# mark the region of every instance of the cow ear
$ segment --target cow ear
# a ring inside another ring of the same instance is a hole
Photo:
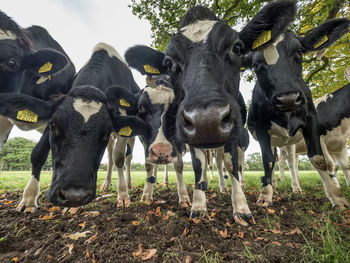
[[[168,72],[168,68],[163,65],[163,62],[165,54],[143,45],[138,45],[128,49],[125,54],[125,58],[130,67],[134,68],[139,71],[143,75],[156,75],[165,74]]]
[[[21,94],[4,93],[0,95],[0,114],[14,120],[17,120],[26,122],[35,123],[41,121],[46,121],[50,119],[54,111],[55,107],[55,102],[51,101],[47,102],[33,97]]]
[[[105,93],[107,98],[107,106],[113,117],[116,117],[124,113],[126,113],[126,115],[135,115],[137,110],[137,97],[126,89],[122,87],[118,86],[112,86],[107,89]]]
[[[239,36],[245,45],[245,51],[247,52],[253,50],[260,50],[265,48],[271,44],[286,30],[288,26],[293,20],[296,13],[296,2],[293,0],[279,0],[269,4],[262,8],[246,26],[239,32]]]
[[[319,26],[314,29],[304,37],[299,39],[303,47],[305,52],[311,51],[315,51],[323,49],[328,47],[345,34],[349,31],[350,20],[343,18],[338,19],[333,19],[325,22]]]
[[[124,137],[141,136],[148,136],[150,129],[149,125],[143,121],[139,118],[134,116],[119,116],[112,118],[113,126],[113,127],[116,133]]]

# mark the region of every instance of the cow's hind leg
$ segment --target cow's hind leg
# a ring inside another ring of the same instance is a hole
[[[145,165],[146,169],[147,177],[144,187],[143,192],[141,199],[141,201],[145,202],[145,203],[150,205],[153,201],[153,185],[155,182],[155,178],[153,175],[154,167],[156,167],[158,166],[151,163],[146,162]]]
[[[168,174],[168,167],[166,164],[164,167],[164,172],[163,185],[167,187],[168,187],[169,183]]]
[[[296,155],[295,144],[293,145],[288,145],[286,146],[287,154],[287,159],[290,172],[291,182],[292,188],[294,193],[302,193],[299,183],[297,169],[298,171],[296,164],[297,166]]]
[[[107,147],[108,161],[108,165],[106,177],[101,187],[101,191],[104,192],[109,192],[110,188],[112,184],[112,174],[114,165],[113,156],[113,150],[115,143],[115,139],[114,135],[111,135],[109,139],[109,141]]]
[[[328,172],[332,179],[335,185],[339,188],[340,188],[340,185],[338,179],[336,175],[336,164],[328,150],[325,140],[325,136],[321,136],[320,138],[321,148],[322,146],[322,151],[327,167]]]
[[[185,186],[183,178],[183,162],[181,154],[177,151],[176,152],[177,156],[176,161],[174,164],[174,168],[177,176],[177,187],[179,199],[179,202],[180,206],[185,207],[187,207],[191,205],[191,203],[186,186]]]
[[[127,142],[127,147],[125,161],[126,173],[128,188],[130,190],[132,189],[131,176],[131,163],[133,156],[133,150],[135,142],[135,137],[131,137],[133,138],[129,138]]]
[[[350,163],[348,157],[346,146],[345,146],[340,153],[335,154],[335,156],[343,172],[347,186],[350,186]]]
[[[280,153],[278,158],[279,172],[279,179],[282,181],[286,180],[285,179],[285,168],[287,156],[287,153],[285,149],[280,148]]]
[[[226,193],[227,189],[226,181],[224,177],[223,168],[223,163],[224,149],[223,147],[216,149],[216,159],[215,157],[217,169],[219,181],[220,192],[222,193]]]
[[[32,171],[32,175],[23,193],[22,199],[17,207],[17,211],[23,212],[34,212],[38,207],[37,203],[37,199],[39,194],[40,186],[40,182],[39,184],[41,170],[47,159],[50,150],[49,135],[49,129],[50,128],[46,127],[42,136],[39,141],[33,149],[31,155]]]

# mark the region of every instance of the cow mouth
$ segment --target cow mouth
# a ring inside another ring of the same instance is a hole
[[[196,148],[207,149],[218,148],[224,146],[225,143],[223,142],[219,142],[221,143],[217,143],[201,144],[193,144],[189,143],[189,145]]]
[[[56,189],[52,194],[48,193],[48,198],[51,203],[55,205],[67,207],[75,207],[85,205],[89,203],[95,198],[95,194],[93,190],[91,188],[90,190],[78,188],[76,189],[63,190],[60,188],[56,188]]]

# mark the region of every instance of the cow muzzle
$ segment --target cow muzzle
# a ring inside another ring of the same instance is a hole
[[[296,109],[300,107],[304,102],[303,96],[299,93],[301,92],[295,92],[291,93],[288,93],[276,95],[273,99],[273,102],[276,108],[281,111],[291,111]]]
[[[187,138],[187,142],[192,145],[198,145],[200,148],[200,145],[218,144],[224,144],[229,138],[234,125],[234,120],[235,114],[234,114],[230,105],[222,106],[218,106],[209,106],[203,110],[195,109],[191,111],[183,110],[180,113],[180,122],[183,134]]]
[[[60,206],[70,207],[74,207],[83,205],[87,204],[92,201],[95,197],[95,191],[91,189],[89,189],[78,187],[70,187],[66,189],[60,188],[56,188],[56,190],[50,197],[49,195],[49,200],[54,204]]]
[[[173,148],[171,144],[167,143],[157,143],[150,146],[149,154],[149,158],[152,163],[161,164],[167,164],[172,162],[173,160],[172,154],[173,150]]]

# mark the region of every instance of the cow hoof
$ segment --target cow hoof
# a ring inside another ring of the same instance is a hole
[[[16,208],[16,211],[21,212],[28,213],[26,212],[35,213],[33,212],[37,211],[38,206],[36,204],[36,198],[35,201],[31,200],[27,201],[29,200],[22,199],[21,201]]]
[[[233,214],[234,220],[235,222],[240,225],[244,226],[248,226],[250,224],[255,224],[255,221],[251,213],[246,214],[240,213],[235,213]]]
[[[153,197],[146,194],[143,194],[141,198],[141,200],[144,204],[149,205],[151,205],[153,201]]]
[[[181,200],[179,203],[179,205],[183,208],[191,207],[192,206],[191,202],[189,198],[188,198]]]
[[[19,212],[28,213],[35,213],[38,209],[38,208],[34,206],[32,207],[24,207],[20,209],[18,207],[15,209]]]
[[[197,218],[204,217],[208,216],[208,213],[206,209],[204,210],[192,210],[190,214],[190,218]]]
[[[125,197],[123,197],[119,196],[118,199],[117,203],[117,207],[129,207],[130,205],[130,198],[128,197],[123,196]]]
[[[302,194],[302,190],[301,190],[300,186],[296,186],[294,187],[293,185],[292,189],[293,187],[293,193],[296,194]]]
[[[257,205],[261,206],[266,207],[272,204],[272,200],[273,190],[272,185],[269,184],[269,185],[264,186],[261,191],[259,198],[258,202],[257,200]]]
[[[111,182],[104,181],[104,182],[101,187],[101,192],[106,193],[108,193],[110,190],[111,186]]]

